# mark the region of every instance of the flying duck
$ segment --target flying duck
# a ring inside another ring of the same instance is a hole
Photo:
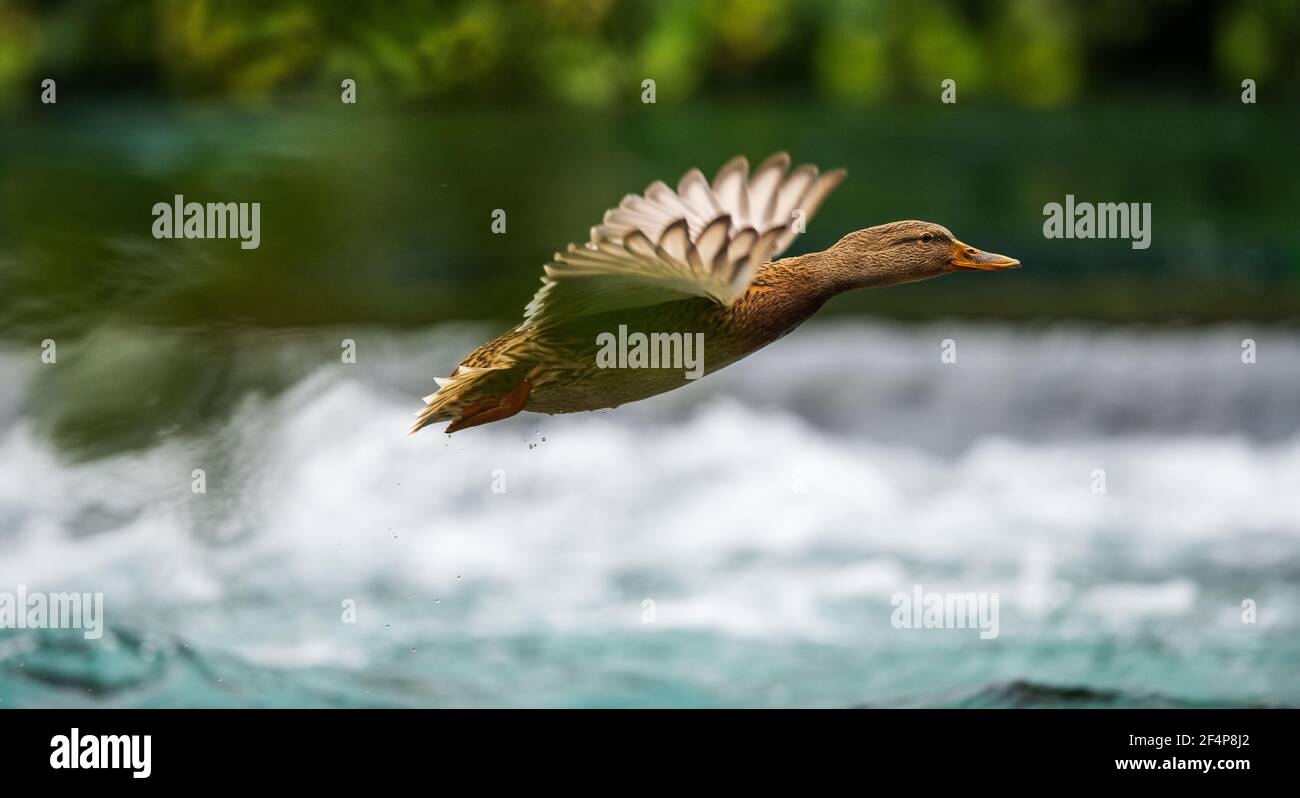
[[[681,387],[693,378],[678,362],[653,368],[612,367],[601,351],[617,331],[622,342],[641,333],[641,341],[702,341],[702,373],[714,372],[781,338],[807,320],[830,298],[845,291],[914,282],[961,270],[992,271],[1018,267],[1019,260],[969,247],[940,224],[914,220],[890,222],[849,233],[827,250],[777,260],[847,172],[841,169],[821,173],[809,164],[790,170],[790,156],[777,152],[751,175],[747,159],[738,156],[723,166],[710,184],[697,168],[685,173],[674,190],[658,180],[641,195],[628,195],[591,230],[588,243],[570,245],[544,266],[543,284],[526,307],[522,323],[473,350],[427,398],[411,433],[432,423],[449,420],[448,433],[508,418],[523,410],[552,414],[611,408]]]

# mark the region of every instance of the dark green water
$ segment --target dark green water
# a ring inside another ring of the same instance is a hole
[[[640,110],[620,115],[540,110],[370,111],[363,105],[240,113],[213,109],[174,111],[128,102],[80,110],[33,112],[0,128],[0,323],[9,334],[81,333],[106,317],[145,325],[286,327],[343,322],[418,325],[458,318],[513,318],[532,292],[541,262],[570,241],[579,240],[623,194],[698,165],[709,175],[736,152],[758,160],[779,149],[826,168],[843,165],[851,173],[796,247],[822,248],[853,229],[903,217],[937,220],[974,245],[1018,256],[1027,266],[1013,281],[965,276],[887,294],[844,298],[831,309],[918,318],[937,316],[1182,320],[1300,316],[1300,242],[1293,232],[1300,205],[1294,133],[1300,114],[1237,103],[1233,97],[1220,104],[1135,103],[1047,112],[931,107],[851,112],[787,101]],[[262,245],[244,252],[232,242],[154,241],[150,207],[179,193],[194,201],[256,201],[262,204]],[[1151,202],[1153,222],[1152,248],[1134,251],[1123,241],[1048,241],[1042,236],[1043,206],[1068,195],[1095,202]],[[490,232],[491,212],[499,207],[509,216],[506,236]]]

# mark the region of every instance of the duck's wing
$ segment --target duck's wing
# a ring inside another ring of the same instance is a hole
[[[744,294],[759,267],[785,250],[846,173],[841,168],[820,175],[815,166],[803,165],[789,171],[790,157],[782,151],[767,159],[750,177],[748,160],[738,156],[722,167],[711,185],[697,168],[685,173],[675,191],[661,181],[651,184],[642,195],[627,195],[618,207],[608,210],[586,244],[571,244],[544,266],[543,285],[526,308],[522,326],[542,327],[580,316],[695,297],[704,297],[727,307]]]

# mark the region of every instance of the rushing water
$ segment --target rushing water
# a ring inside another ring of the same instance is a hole
[[[111,396],[137,379],[129,369],[74,368],[55,379],[33,350],[0,355],[0,590],[102,591],[108,624],[99,642],[65,631],[0,631],[0,700],[5,705],[392,706],[1296,705],[1300,702],[1300,334],[1276,327],[1157,328],[932,324],[909,326],[848,323],[813,324],[755,356],[680,391],[613,411],[557,417],[530,415],[454,435],[405,433],[419,396],[488,330],[444,325],[415,333],[331,331],[259,338],[185,384],[229,384],[259,370],[279,373],[279,384],[249,389],[201,423],[162,427],[108,449],[86,448],[70,429],[117,424]],[[974,629],[894,629],[892,596],[923,589],[999,594],[999,636],[984,641]],[[110,352],[195,350],[183,333],[115,331]],[[357,339],[358,363],[338,363],[340,338]],[[1241,340],[1256,339],[1258,363],[1242,364]],[[956,341],[956,363],[940,362],[941,341]],[[1242,623],[1244,600],[1256,601],[1256,623]],[[206,472],[206,493],[192,492],[195,468]],[[355,601],[355,624],[343,621],[347,601]]]

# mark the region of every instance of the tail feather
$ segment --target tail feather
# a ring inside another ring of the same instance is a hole
[[[437,378],[438,390],[424,398],[426,405],[417,415],[417,419],[409,434],[413,434],[428,425],[442,421],[459,421],[462,417],[462,409],[498,393],[487,389],[485,383],[509,367],[481,368],[460,366],[450,378]]]

